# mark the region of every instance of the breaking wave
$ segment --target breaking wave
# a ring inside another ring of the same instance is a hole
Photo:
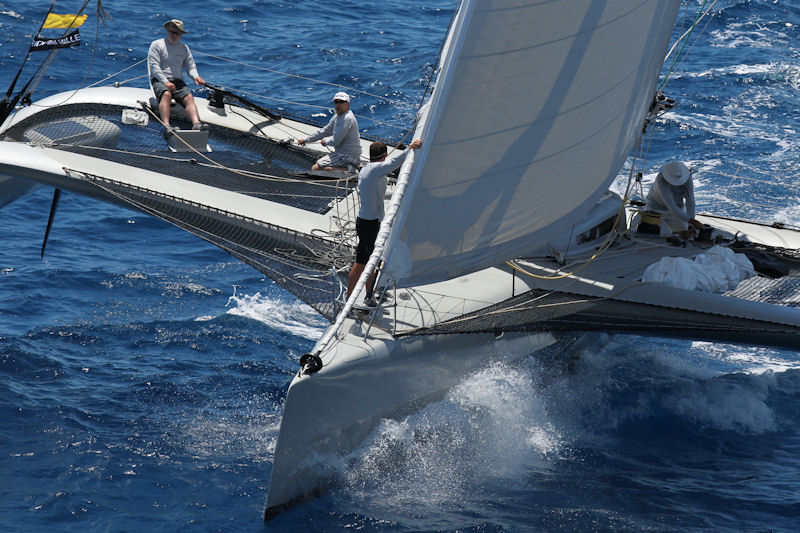
[[[270,297],[259,293],[251,295],[238,295],[234,292],[226,305],[231,308],[226,313],[230,315],[245,317],[262,323],[273,329],[287,332],[311,340],[316,340],[321,336],[327,323],[313,308],[297,300],[288,302],[284,299]]]

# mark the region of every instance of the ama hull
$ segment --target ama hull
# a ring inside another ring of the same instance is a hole
[[[380,419],[401,417],[440,397],[468,374],[489,361],[512,361],[554,346],[559,340],[572,341],[575,335],[543,333],[531,334],[505,334],[498,338],[494,334],[479,333],[475,334],[418,336],[398,338],[385,337],[364,339],[350,334],[321,355],[325,366],[316,374],[296,376],[291,384],[285,401],[284,412],[275,453],[265,516],[268,521],[283,510],[311,497],[335,481],[335,470],[326,464],[325,458],[331,454],[344,455],[356,447],[372,430]]]

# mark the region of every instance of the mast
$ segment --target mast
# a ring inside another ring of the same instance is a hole
[[[380,226],[374,249],[357,283],[334,322],[325,332],[312,353],[301,357],[302,372],[309,373],[317,371],[322,366],[317,354],[324,351],[341,328],[369,279],[376,270],[390,241],[391,231],[410,184],[413,180],[412,173],[416,166],[417,157],[423,160],[428,149],[424,143],[422,148],[412,151],[407,157],[400,170],[393,195]],[[461,30],[475,0],[463,0],[455,15],[442,49],[442,64],[433,93],[428,103],[421,107],[413,138],[425,138],[429,129],[429,119],[440,91],[440,84],[446,72],[452,48],[460,43]]]

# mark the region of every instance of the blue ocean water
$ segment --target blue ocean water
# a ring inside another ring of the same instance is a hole
[[[800,357],[794,351],[637,337],[601,336],[577,351],[571,368],[554,368],[531,358],[513,366],[492,364],[466,379],[444,399],[401,421],[386,421],[348,458],[340,487],[265,524],[261,520],[285,391],[302,355],[326,327],[322,318],[263,276],[201,240],[135,212],[64,192],[44,260],[38,257],[53,191],[41,189],[0,210],[0,529],[11,531],[711,531],[797,531],[800,527]],[[103,5],[113,18],[97,26],[94,14],[82,29],[83,48],[62,52],[37,93],[40,97],[98,81],[141,60],[166,19],[183,18],[203,77],[266,98],[286,111],[323,121],[332,86],[274,74],[263,68],[293,73],[391,98],[389,102],[358,93],[353,105],[364,130],[395,139],[404,134],[387,123],[409,127],[452,13],[455,0],[305,2],[214,0],[171,7],[151,1],[107,0]],[[686,59],[678,64],[665,91],[681,104],[658,123],[648,149],[648,181],[663,161],[679,157],[697,169],[698,209],[799,225],[797,101],[800,90],[800,6],[795,2],[723,0]],[[0,1],[2,86],[10,83],[49,2]],[[123,80],[143,75],[143,64],[120,76]],[[68,12],[78,4],[59,2],[57,11]]]

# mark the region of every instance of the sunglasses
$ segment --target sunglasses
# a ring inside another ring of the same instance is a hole
[[[344,100],[334,100],[335,105],[336,104],[340,104],[345,103],[347,102]]]
[[[168,30],[169,35],[170,34],[179,35],[182,33],[176,30]]]

